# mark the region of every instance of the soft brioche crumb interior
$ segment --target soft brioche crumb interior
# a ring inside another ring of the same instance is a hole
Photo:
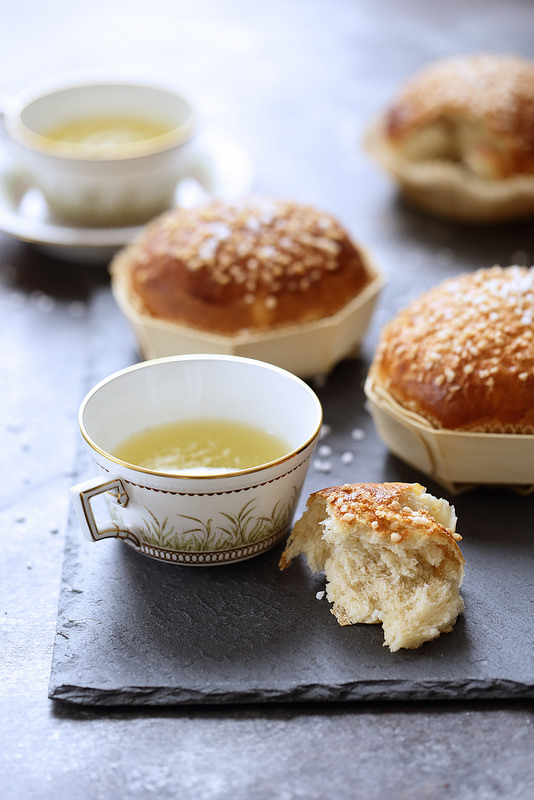
[[[353,513],[349,492],[341,506],[332,502],[332,496],[340,497],[338,490],[328,490],[311,495],[306,511],[295,525],[280,565],[283,569],[299,554],[304,554],[312,571],[325,573],[327,598],[332,604],[332,611],[341,625],[360,623],[383,623],[384,643],[392,652],[404,648],[413,649],[451,629],[464,606],[459,590],[463,577],[463,559],[453,536],[456,524],[455,510],[444,500],[437,499],[416,484],[406,486],[399,491],[389,515],[381,516],[382,523],[373,525],[374,511],[362,518]],[[399,524],[397,506],[402,510]],[[335,513],[340,507],[343,513]]]

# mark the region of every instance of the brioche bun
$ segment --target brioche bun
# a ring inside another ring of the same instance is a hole
[[[418,297],[384,326],[369,372],[369,378],[380,390],[387,393],[403,408],[427,420],[433,427],[457,431],[511,434],[534,434],[534,269],[516,266],[505,267],[495,266],[449,279]]]
[[[329,214],[295,202],[262,197],[255,197],[232,203],[214,200],[199,208],[170,210],[150,223],[138,239],[117,254],[111,265],[112,278],[126,286],[128,298],[137,311],[148,316],[198,330],[229,336],[258,331],[269,331],[331,317],[358,295],[372,280],[371,272],[366,268],[365,256],[338,222]]]
[[[368,150],[396,180],[401,188],[414,203],[431,212],[454,219],[472,222],[490,222],[534,214],[534,62],[519,57],[490,54],[477,54],[442,59],[422,70],[403,86],[389,108],[369,130],[366,140]]]

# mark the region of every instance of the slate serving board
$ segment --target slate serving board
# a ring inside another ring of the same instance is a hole
[[[377,438],[364,402],[362,383],[368,366],[362,359],[340,363],[323,387],[317,387],[330,431],[321,441],[309,473],[296,515],[300,515],[310,491],[346,482],[400,480],[422,482],[432,492],[455,503],[466,564],[463,592],[466,609],[452,631],[414,651],[388,652],[380,625],[339,626],[326,600],[315,597],[324,587],[324,577],[311,574],[302,558],[289,569],[281,573],[277,564],[284,545],[238,565],[196,568],[161,563],[140,555],[114,539],[95,544],[83,540],[73,515],[69,521],[49,693],[50,699],[90,706],[247,703],[311,701],[507,698],[534,697],[534,496],[521,497],[507,490],[475,490],[454,497],[391,455]],[[79,480],[93,473],[87,458],[80,452]]]

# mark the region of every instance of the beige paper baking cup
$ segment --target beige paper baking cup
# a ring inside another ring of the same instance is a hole
[[[366,257],[365,266],[372,279],[362,292],[335,315],[315,322],[281,328],[268,333],[251,333],[227,336],[213,334],[149,316],[136,309],[129,295],[127,277],[121,269],[112,275],[112,289],[116,302],[132,328],[142,355],[146,360],[172,355],[209,353],[242,356],[264,361],[283,368],[302,378],[308,378],[327,374],[333,366],[344,358],[357,355],[361,341],[368,328],[377,299],[384,284],[383,276]]]
[[[534,215],[534,176],[515,176],[501,180],[484,179],[468,173],[459,165],[445,160],[431,159],[419,162],[400,157],[393,150],[386,140],[384,134],[384,122],[382,117],[371,125],[364,136],[364,146],[367,152],[392,176],[406,196],[417,206],[440,216],[454,220],[475,223],[486,223]]]
[[[367,378],[364,389],[377,433],[393,454],[430,477],[453,494],[478,486],[490,485],[507,486],[522,494],[534,492],[534,435],[475,433],[435,429],[423,418],[402,408],[388,393],[376,385],[371,378]]]

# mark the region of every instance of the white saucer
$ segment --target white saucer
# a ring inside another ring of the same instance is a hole
[[[28,184],[5,155],[0,161],[0,230],[21,240],[32,244],[49,255],[62,260],[80,263],[101,263],[109,260],[118,249],[128,243],[142,230],[142,226],[114,228],[90,228],[65,226],[54,221],[49,212],[45,199],[39,190]],[[230,200],[246,194],[251,190],[254,180],[254,167],[251,157],[239,145],[219,134],[205,133],[198,137],[197,144],[201,171],[200,182],[189,180],[179,183],[174,200],[178,206],[190,207],[199,204],[211,196],[215,196]]]

